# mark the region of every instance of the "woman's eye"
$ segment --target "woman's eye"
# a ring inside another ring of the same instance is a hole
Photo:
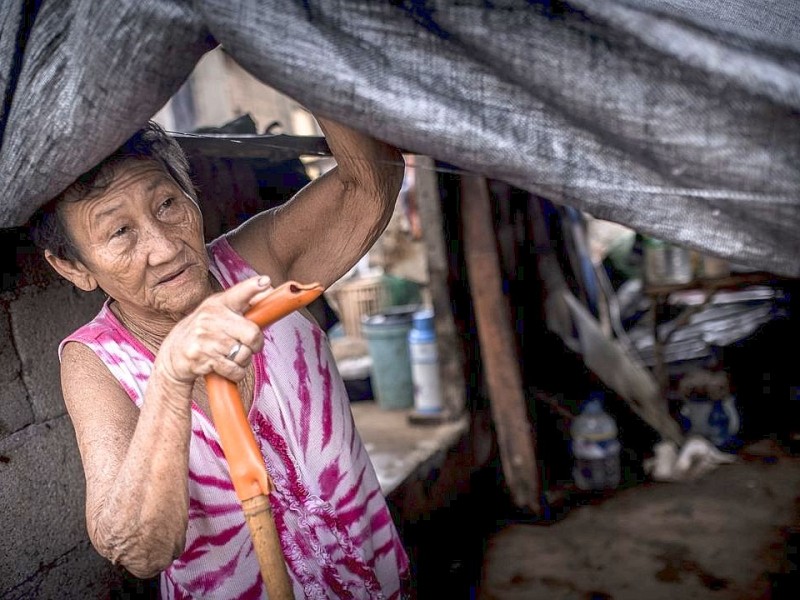
[[[175,200],[174,197],[170,197],[168,198],[162,202],[161,207],[162,209],[166,209],[172,206],[173,205]]]
[[[120,237],[125,234],[129,231],[129,227],[127,226],[122,226],[113,232],[111,237],[114,238]]]

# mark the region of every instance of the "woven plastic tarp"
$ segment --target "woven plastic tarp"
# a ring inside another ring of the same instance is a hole
[[[4,0],[0,32],[0,88],[5,93],[0,115],[0,227],[23,225],[32,212],[114,148],[157,111],[178,88],[204,53],[219,44],[252,74],[315,112],[358,127],[405,149],[530,190],[553,201],[578,207],[596,216],[751,266],[791,276],[800,275],[800,2],[792,0],[573,0],[560,2],[439,0]]]

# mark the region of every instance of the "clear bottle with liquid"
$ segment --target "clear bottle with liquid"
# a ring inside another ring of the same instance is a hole
[[[583,407],[579,415],[573,420],[570,431],[574,464],[573,469],[573,476],[576,486],[581,490],[596,491],[614,489],[619,485],[621,478],[620,454],[621,446],[618,440],[618,429],[614,418],[603,409],[603,395],[597,393],[591,395]]]

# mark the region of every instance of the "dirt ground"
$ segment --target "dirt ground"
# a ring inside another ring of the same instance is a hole
[[[741,449],[737,463],[721,466],[698,481],[677,483],[645,483],[621,490],[606,498],[572,508],[563,519],[551,524],[508,523],[488,539],[477,597],[482,600],[580,600],[599,599],[629,600],[718,599],[800,599],[798,548],[800,533],[800,458],[783,453],[777,445],[765,440]]]

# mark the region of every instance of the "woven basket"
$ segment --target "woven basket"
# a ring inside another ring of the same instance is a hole
[[[387,306],[387,294],[383,280],[380,276],[356,279],[342,284],[336,292],[336,302],[338,306],[343,329],[346,335],[355,338],[362,338],[361,323],[363,317],[375,314]]]

